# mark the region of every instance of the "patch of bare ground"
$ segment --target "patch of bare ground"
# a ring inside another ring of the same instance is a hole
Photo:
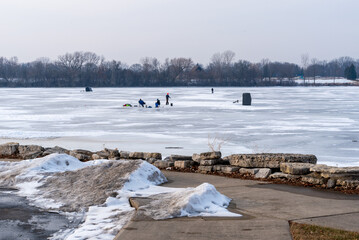
[[[98,165],[86,167],[75,171],[68,171],[54,174],[52,177],[47,178],[44,184],[38,189],[44,192],[44,197],[63,203],[63,205],[60,210],[68,212],[78,211],[82,209],[85,210],[90,206],[103,204],[109,196],[115,197],[117,195],[116,191],[121,189],[128,179],[128,175],[137,169],[143,161],[139,160],[132,160],[130,161],[109,161]]]
[[[359,233],[330,228],[312,225],[295,223],[296,222],[290,222],[290,229],[292,236],[293,240],[359,240]]]

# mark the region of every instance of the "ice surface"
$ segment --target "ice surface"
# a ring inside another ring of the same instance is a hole
[[[272,152],[315,154],[318,158],[318,162],[341,166],[359,166],[359,101],[357,87],[276,87],[254,88],[216,88],[213,95],[208,88],[95,88],[93,93],[80,92],[84,89],[76,88],[0,89],[0,143],[15,141],[25,144],[38,144],[49,148],[57,145],[70,149],[81,148],[96,151],[104,147],[132,151],[161,152],[164,157],[173,154],[189,155],[209,150],[208,139],[217,138],[226,140],[221,149],[223,156],[235,153]],[[126,103],[136,104],[140,97],[153,106],[158,97],[162,103],[161,109],[129,108],[121,107]],[[252,96],[252,106],[243,106],[232,101],[240,100],[243,92],[250,92]],[[174,107],[164,106],[165,95],[169,91]]]

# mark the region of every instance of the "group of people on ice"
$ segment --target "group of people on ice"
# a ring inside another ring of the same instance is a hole
[[[145,107],[146,105],[146,103],[141,99],[138,101],[139,105],[140,106]],[[159,99],[157,99],[155,103],[155,107],[158,108],[160,107],[161,103]],[[166,105],[169,105],[169,99],[171,98],[168,92],[166,95]]]
[[[139,98],[138,104],[139,102],[139,106],[144,107],[148,108],[147,107],[146,102],[144,100],[140,99]],[[168,92],[165,97],[166,99],[166,105],[170,105],[169,100],[171,98]],[[160,100],[158,98],[155,103],[155,108],[159,108],[161,104]],[[130,104],[126,104],[122,106],[126,107],[132,107],[132,105]],[[211,87],[211,91],[212,95],[214,93],[214,89],[212,88]],[[150,105],[149,108],[152,108]],[[172,103],[171,104],[171,106],[173,106]]]

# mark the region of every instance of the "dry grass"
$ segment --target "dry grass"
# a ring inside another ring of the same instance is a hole
[[[208,146],[210,150],[210,151],[214,152],[217,151],[221,151],[222,146],[226,144],[230,139],[228,137],[224,137],[216,135],[214,136],[208,135]]]
[[[292,236],[293,240],[359,240],[359,233],[355,232],[352,232],[336,229],[305,224],[293,223],[294,222],[290,223],[290,229]]]

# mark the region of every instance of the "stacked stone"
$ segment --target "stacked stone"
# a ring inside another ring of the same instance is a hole
[[[201,173],[206,173],[213,172],[214,170],[214,166],[217,165],[220,165],[221,159],[221,152],[217,151],[213,151],[215,152],[208,152],[200,153],[199,155],[195,154],[191,157],[194,159],[199,163],[198,171]],[[221,168],[218,166],[218,170],[219,169]]]
[[[170,161],[174,163],[174,168],[179,169],[186,169],[190,168],[195,165],[195,163],[192,158],[192,156],[178,155],[171,155],[169,158]]]
[[[22,159],[30,159],[44,156],[44,153],[46,149],[40,146],[36,145],[19,145],[19,143],[8,143],[0,145],[0,158]]]
[[[292,154],[282,154],[266,153],[261,154],[235,154],[228,156],[229,161],[231,165],[240,167],[239,173],[245,175],[251,175],[255,178],[263,179],[268,177],[273,176],[272,178],[280,178],[276,172],[283,169],[287,166],[295,164],[316,164],[317,159],[314,155]],[[294,175],[298,173],[288,172]],[[274,175],[271,173],[275,171]]]
[[[172,155],[169,157],[167,157],[163,160],[159,160],[154,163],[155,166],[161,169],[166,169],[170,168],[175,167],[175,163],[178,162],[177,165],[178,166],[180,162],[189,161],[191,160],[191,158],[187,156],[179,155]]]
[[[230,175],[237,174],[241,176],[250,176],[254,178],[263,179],[267,178],[274,179],[280,179],[284,181],[290,181],[294,180],[313,185],[317,185],[327,188],[340,187],[348,189],[359,189],[359,167],[332,167],[325,165],[316,165],[318,159],[313,155],[273,153],[251,154],[235,154],[222,158],[221,152],[217,151],[198,154],[193,154],[192,156],[176,155],[172,155],[162,160],[161,153],[119,151],[118,149],[105,149],[95,152],[81,149],[69,150],[56,146],[52,148],[46,148],[36,145],[21,145],[18,143],[9,143],[0,145],[0,159],[31,159],[48,155],[54,153],[65,153],[77,158],[81,161],[87,161],[96,159],[127,160],[142,159],[152,164],[161,169],[175,168],[179,170],[194,169],[198,166],[198,173],[219,173],[225,175]]]
[[[0,145],[0,159],[30,159],[47,156],[47,155],[55,153],[66,154],[70,155],[82,161],[86,161],[100,159],[119,160],[123,160],[140,159],[148,161],[149,163],[153,163],[157,161],[162,159],[161,153],[135,152],[120,151],[117,149],[108,149],[106,148],[100,151],[94,152],[82,149],[67,150],[58,146],[51,148],[43,148],[42,146],[34,145],[21,145],[18,143],[8,143]]]
[[[317,184],[326,184],[327,187],[330,188],[337,186],[339,186],[350,189],[357,188],[359,189],[359,167],[332,167],[325,165],[316,165],[311,167],[310,171],[311,171],[307,178],[301,180],[311,182],[314,178],[322,180]]]

